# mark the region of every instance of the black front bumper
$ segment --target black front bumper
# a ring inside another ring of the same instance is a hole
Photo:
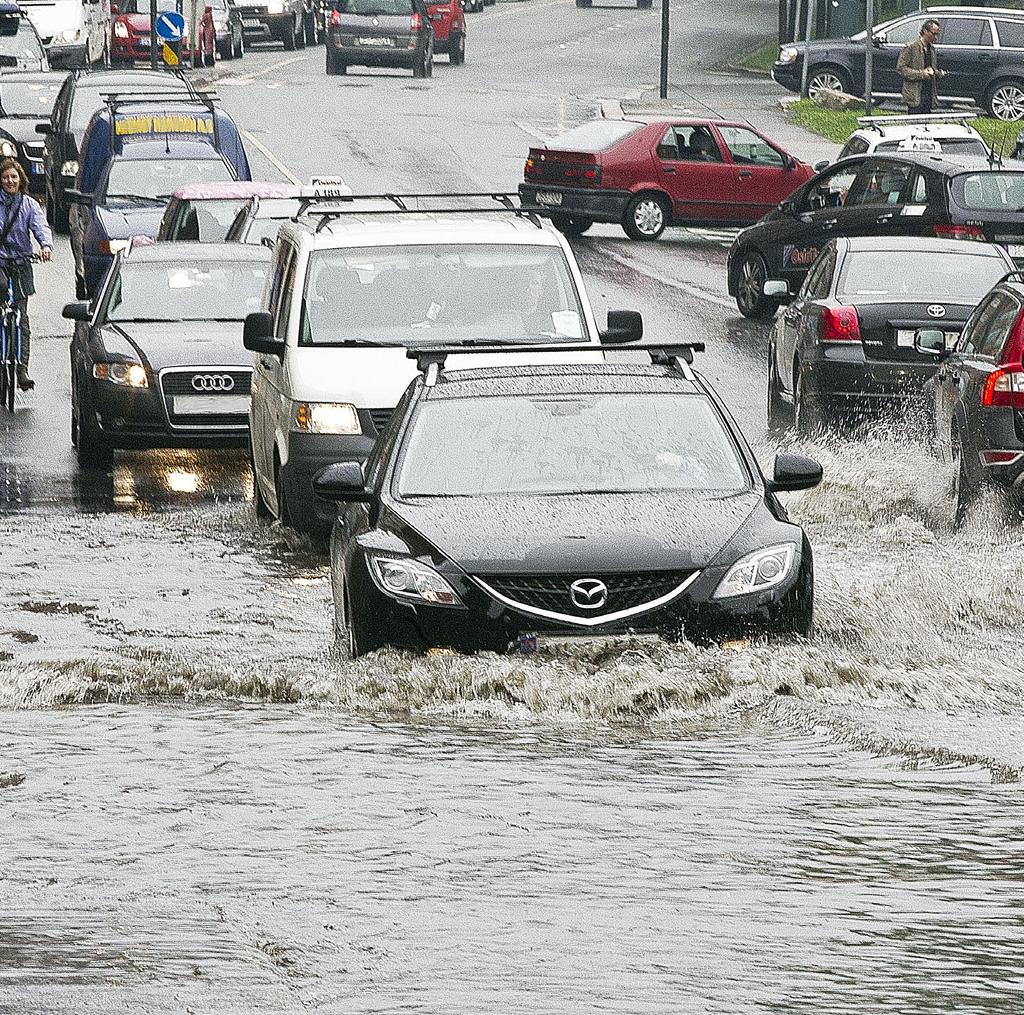
[[[622,191],[564,187],[556,184],[548,186],[543,184],[523,183],[518,187],[522,204],[531,206],[544,215],[587,218],[595,222],[620,223],[627,204],[633,195],[627,191]],[[539,195],[561,194],[561,203],[556,206],[544,202]]]
[[[776,82],[788,90],[799,93],[801,89],[801,83],[802,71],[800,62],[786,63],[777,62],[772,66],[771,75]]]

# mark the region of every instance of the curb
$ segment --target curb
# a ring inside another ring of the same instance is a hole
[[[746,67],[740,64],[733,62],[727,62],[724,66],[725,69],[733,73],[745,76],[761,78],[771,78],[771,72],[767,70],[763,70]]]

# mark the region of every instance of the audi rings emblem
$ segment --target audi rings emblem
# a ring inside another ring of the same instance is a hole
[[[228,374],[197,374],[192,377],[191,386],[198,392],[230,392],[235,386],[235,380]]]
[[[940,318],[944,317],[946,312],[944,306],[936,304],[927,306],[927,313],[934,318]]]
[[[608,591],[607,587],[603,581],[592,578],[585,578],[574,581],[569,588],[572,603],[579,609],[588,610],[598,609],[604,606],[607,601]]]

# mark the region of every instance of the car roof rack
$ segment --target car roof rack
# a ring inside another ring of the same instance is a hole
[[[544,228],[536,207],[523,204],[518,194],[498,192],[405,193],[389,192],[376,194],[328,195],[306,194],[301,196],[299,209],[292,221],[297,221],[302,217],[320,217],[313,232],[317,233],[330,222],[345,215],[436,214],[511,214],[526,219],[539,228]],[[360,207],[360,203],[374,200],[384,202],[392,206],[373,210]]]
[[[966,126],[966,121],[976,119],[978,114],[973,112],[951,113],[911,114],[901,114],[889,116],[866,116],[858,117],[857,122],[859,126],[870,128],[884,134],[885,126],[926,125],[930,124],[955,123]]]
[[[496,344],[432,346],[426,347],[407,348],[406,353],[408,358],[416,360],[418,370],[424,374],[426,386],[434,386],[444,368],[448,356],[538,353],[567,353],[604,352],[610,350],[649,353],[652,365],[665,366],[677,370],[687,381],[696,381],[695,376],[691,368],[695,353],[705,352],[705,341],[676,342],[628,344],[611,346],[580,342],[570,343],[500,345]]]
[[[110,142],[112,151],[117,135],[114,123],[119,111],[130,111],[132,107],[149,107],[167,105],[174,107],[176,112],[181,106],[192,107],[202,106],[211,116],[214,148],[220,151],[216,104],[220,97],[214,92],[208,91],[202,92],[192,91],[185,93],[178,91],[163,91],[155,88],[153,91],[120,93],[114,92],[100,92],[110,114]]]

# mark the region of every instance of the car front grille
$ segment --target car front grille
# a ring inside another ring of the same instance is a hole
[[[24,142],[23,146],[27,157],[38,162],[44,158],[45,146],[43,142],[28,141],[30,142]]]
[[[675,570],[616,574],[589,574],[584,572],[534,575],[479,576],[477,580],[513,604],[518,604],[531,609],[580,618],[597,618],[627,610],[637,610],[668,595],[694,576],[695,572]],[[598,608],[581,607],[574,601],[571,590],[573,583],[583,579],[602,581],[608,591],[605,600]]]
[[[245,369],[208,367],[188,367],[164,371],[161,375],[159,383],[169,422],[172,427],[180,429],[195,429],[244,430],[248,425],[248,408],[234,407],[225,412],[208,411],[183,413],[175,411],[175,397],[180,396],[202,396],[212,398],[248,398],[251,388],[251,371]],[[196,378],[201,378],[198,389],[193,382]],[[224,390],[229,378],[231,386]],[[210,378],[215,378],[211,389]]]

